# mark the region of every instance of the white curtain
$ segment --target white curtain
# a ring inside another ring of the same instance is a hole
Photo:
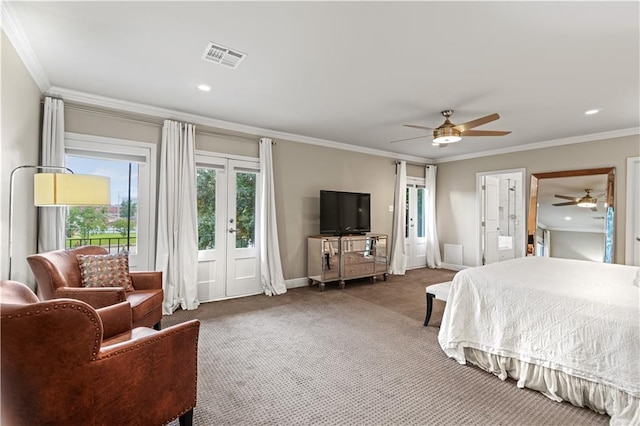
[[[436,225],[436,178],[437,166],[432,165],[428,165],[425,170],[426,190],[425,210],[426,230],[426,255],[427,267],[432,268],[441,268],[442,264]]]
[[[260,218],[260,245],[261,267],[261,281],[262,287],[266,295],[270,296],[286,293],[287,290],[282,271],[277,229],[273,169],[272,140],[268,138],[262,138],[260,141],[260,166],[262,178],[261,191]]]
[[[406,231],[405,232],[406,216],[406,186],[407,182],[406,171],[406,161],[401,161],[396,164],[396,182],[394,196],[394,209],[392,234],[391,255],[389,269],[389,273],[397,275],[404,275],[406,271],[407,259],[405,239]]]
[[[163,271],[163,285],[164,293],[163,314],[172,314],[179,304],[182,309],[191,310],[197,308],[199,304],[197,290],[198,245],[197,236],[197,199],[195,153],[195,125],[166,120],[163,125],[160,167],[158,210],[158,237],[156,255],[156,270]]]
[[[41,151],[40,166],[65,166],[64,134],[64,104],[62,100],[45,97],[44,102]],[[39,209],[38,218],[39,223],[38,230],[38,252],[46,252],[65,248],[66,207],[44,207]],[[58,169],[44,170],[42,172],[61,173],[64,171]]]

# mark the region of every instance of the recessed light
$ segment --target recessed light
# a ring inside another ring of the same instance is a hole
[[[564,216],[564,220],[570,221],[572,218],[570,216],[566,216],[565,218]]]
[[[597,114],[602,110],[600,109],[592,109],[585,111],[584,115],[593,115]]]
[[[208,92],[211,91],[211,87],[205,84],[201,84],[197,86],[198,89],[204,92]]]

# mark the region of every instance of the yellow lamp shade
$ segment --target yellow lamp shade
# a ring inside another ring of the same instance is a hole
[[[34,175],[34,205],[39,206],[63,206],[78,205],[82,206],[97,205],[110,205],[110,179],[106,177],[91,175],[84,175],[68,173],[38,173]]]

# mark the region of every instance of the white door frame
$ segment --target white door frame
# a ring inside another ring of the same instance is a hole
[[[525,200],[528,200],[528,190],[525,186],[526,168],[517,168],[515,169],[510,169],[493,171],[481,172],[476,172],[476,230],[476,265],[478,266],[482,265],[482,235],[483,231],[482,222],[483,208],[482,199],[483,195],[482,190],[482,181],[484,176],[493,175],[520,173],[522,177],[520,184],[523,196],[519,207],[523,213],[524,217],[522,219],[526,222],[526,216],[527,212],[525,206]],[[522,239],[524,246],[524,252],[526,255],[526,244],[527,240],[526,235],[526,226],[522,226]]]
[[[262,293],[262,289],[247,293],[230,295],[229,286],[229,243],[228,235],[231,227],[228,221],[228,195],[227,190],[234,175],[234,166],[240,170],[249,170],[257,172],[256,187],[256,238],[255,249],[259,260],[259,234],[260,228],[258,207],[260,198],[261,176],[258,158],[196,150],[196,163],[198,167],[210,167],[225,171],[215,180],[218,187],[217,196],[225,197],[224,212],[218,204],[216,210],[216,250],[199,250],[198,254],[199,268],[198,278],[199,294],[204,294],[205,290],[200,291],[202,286],[207,286],[206,292],[209,296],[201,301],[208,302],[228,299]],[[215,268],[215,277],[206,274],[207,269]],[[256,273],[259,281],[260,273],[258,260]],[[216,262],[215,266],[207,266],[206,262]],[[207,280],[201,282],[202,274],[206,275]],[[224,239],[218,242],[218,237],[224,235]]]
[[[625,249],[625,265],[633,265],[640,256],[637,252],[640,248],[640,243],[638,239],[640,236],[640,224],[638,206],[640,202],[640,176],[635,172],[639,170],[640,157],[629,157],[627,160],[627,175],[626,198],[626,216]],[[640,266],[636,262],[635,266]]]
[[[426,232],[424,237],[417,237],[418,226],[416,221],[412,227],[410,223],[407,228],[408,233],[405,242],[407,257],[407,269],[412,269],[426,267]],[[417,210],[418,205],[417,200],[418,189],[423,189],[425,192],[425,203],[422,204],[425,208],[426,200],[426,178],[412,177],[407,177],[407,182],[406,190],[409,190],[409,204],[406,206],[410,209],[406,219],[409,223],[414,212],[416,219],[419,217]],[[426,230],[426,211],[422,216],[425,221],[423,225]],[[421,243],[424,247],[423,251],[418,249]]]

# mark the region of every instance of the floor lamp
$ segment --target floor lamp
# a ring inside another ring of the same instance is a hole
[[[35,173],[34,178],[34,206],[43,207],[110,205],[110,179],[103,176],[74,174],[71,169],[60,166],[46,166],[22,165],[13,169],[10,176],[9,203],[9,216],[8,220],[9,232],[9,251],[8,280],[12,279],[13,222],[14,186],[15,173],[20,170],[27,169],[42,170],[46,169],[59,171],[62,173]]]

